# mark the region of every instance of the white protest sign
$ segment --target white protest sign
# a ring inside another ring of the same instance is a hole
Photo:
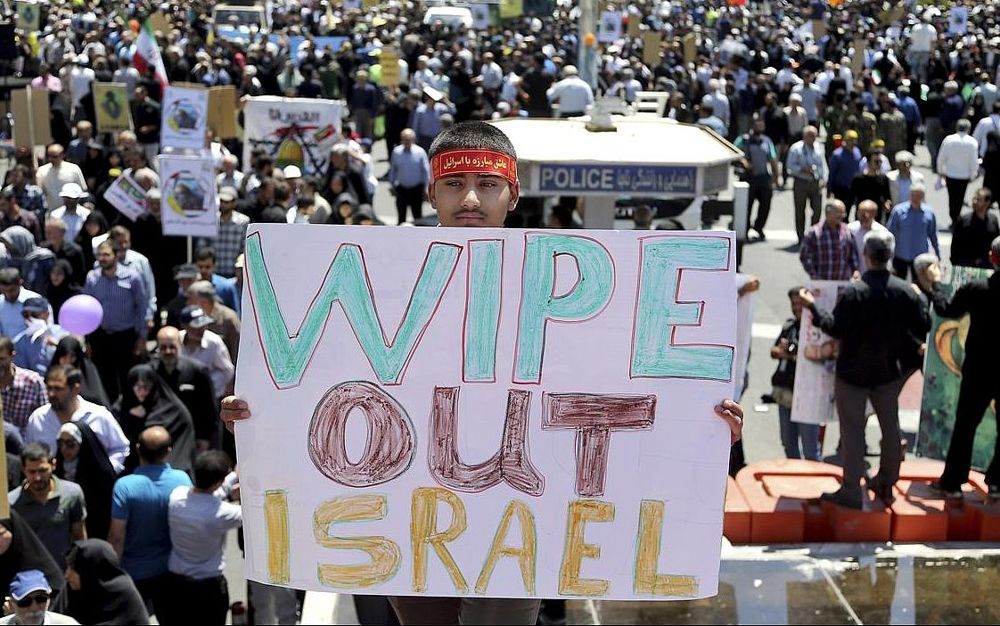
[[[214,163],[211,157],[200,157],[159,155],[159,169],[161,180],[161,217],[164,235],[203,237],[215,237],[218,233],[218,206],[216,198],[216,189]]]
[[[127,175],[120,175],[107,189],[104,194],[104,198],[116,209],[130,220],[134,221],[146,211],[146,192],[134,179]]]
[[[490,4],[473,3],[468,5],[473,17],[473,28],[477,30],[486,30],[491,26],[492,22],[490,11]]]
[[[963,6],[955,6],[949,8],[949,18],[948,35],[964,35],[968,30],[968,8]]]
[[[249,164],[252,150],[263,147],[274,159],[275,167],[283,168],[288,165],[297,165],[305,176],[326,175],[331,147],[341,139],[341,123],[344,106],[343,101],[303,98],[283,98],[264,96],[249,99],[244,109],[244,125],[245,133],[243,163]]]
[[[236,392],[248,401],[254,417],[237,426],[248,578],[303,589],[394,595],[648,599],[698,598],[716,595],[730,434],[712,407],[731,394],[735,335],[735,244],[731,233],[651,233],[639,231],[537,231],[455,228],[401,229],[254,224],[249,228],[245,256],[244,321]]]
[[[616,11],[604,11],[601,14],[598,30],[598,41],[602,43],[612,43],[624,37],[622,20],[624,13]]]
[[[822,424],[836,420],[834,386],[836,373],[835,364],[838,342],[824,333],[814,325],[811,311],[805,309],[802,314],[791,417],[792,422],[811,424]],[[810,281],[806,287],[814,294],[817,308],[829,312],[833,312],[839,292],[848,284],[843,281]]]
[[[208,109],[209,93],[208,89],[166,86],[162,104],[161,146],[170,148],[199,150],[205,147],[206,132],[208,128]]]

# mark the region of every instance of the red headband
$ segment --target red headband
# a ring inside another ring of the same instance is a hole
[[[508,155],[493,151],[470,149],[456,149],[436,154],[431,160],[431,167],[432,183],[445,176],[467,174],[488,174],[503,177],[514,186],[518,184],[516,159]]]

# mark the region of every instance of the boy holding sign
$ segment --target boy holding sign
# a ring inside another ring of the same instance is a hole
[[[440,134],[431,147],[429,154],[431,162],[431,182],[428,189],[428,198],[437,212],[442,226],[502,228],[506,214],[515,208],[520,192],[515,151],[509,139],[497,127],[481,122],[471,122],[457,125]],[[428,623],[484,623],[535,624],[540,601],[532,599],[394,597],[391,601],[403,624]],[[742,409],[737,403],[727,400],[715,407],[716,413],[729,425],[734,443],[740,438],[742,429]],[[246,402],[230,395],[222,401],[222,418],[231,430],[234,421],[250,418],[250,411]]]

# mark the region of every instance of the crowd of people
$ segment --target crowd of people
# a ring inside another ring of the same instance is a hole
[[[764,240],[774,190],[792,185],[801,263],[812,280],[860,280],[831,315],[815,309],[808,292],[789,290],[793,314],[771,354],[780,364],[773,380],[787,456],[819,459],[819,428],[789,420],[801,310],[811,306],[822,328],[844,341],[839,351],[815,357],[838,360],[838,404],[841,408],[845,463],[859,480],[858,415],[870,397],[883,426],[883,471],[869,484],[888,498],[901,454],[892,393],[919,364],[930,305],[949,315],[997,304],[998,281],[951,302],[941,295],[932,252],[940,259],[935,213],[924,202],[928,183],[948,188],[952,263],[988,269],[1000,264],[992,191],[1000,186],[1000,23],[995,6],[955,2],[965,16],[912,2],[642,1],[621,4],[622,37],[596,44],[576,32],[580,8],[571,2],[537,3],[519,16],[478,27],[423,23],[416,4],[392,1],[360,9],[319,0],[274,1],[269,30],[212,22],[212,4],[196,0],[124,5],[92,1],[43,6],[39,32],[17,29],[16,58],[0,71],[48,92],[51,141],[40,164],[29,146],[19,146],[0,192],[0,365],[11,519],[0,523],[0,589],[9,589],[16,623],[56,623],[60,612],[84,623],[144,623],[153,612],[161,624],[188,617],[171,597],[198,598],[204,617],[223,624],[228,606],[223,551],[226,532],[241,525],[235,443],[219,420],[220,400],[233,391],[240,332],[243,239],[250,222],[383,225],[374,206],[377,185],[372,147],[384,140],[398,224],[422,221],[430,172],[428,152],[434,139],[457,123],[513,116],[546,117],[583,115],[601,95],[634,102],[641,90],[669,93],[664,118],[707,126],[745,152],[736,172],[749,184],[755,237]],[[267,95],[345,100],[348,113],[328,170],[312,176],[260,149],[245,163],[240,140],[206,137],[205,152],[217,163],[218,235],[193,241],[163,234],[159,174],[162,83],[151,66],[133,61],[140,29],[155,12],[163,18],[155,35],[169,82],[235,86],[240,98]],[[961,436],[938,487],[952,497],[967,475],[971,435],[996,384],[977,374],[963,388]],[[98,133],[94,84],[127,84],[134,131]],[[102,326],[84,338],[58,325],[61,307],[77,293],[95,297],[103,306]],[[250,595],[260,623],[295,622],[295,592],[252,583]],[[145,213],[133,221],[106,199],[105,192],[119,176],[130,175],[145,192]],[[581,222],[572,203],[560,202],[545,222],[552,227],[575,227]],[[397,49],[400,85],[383,85],[380,51]],[[918,142],[926,143],[938,181],[928,181],[912,167]],[[831,497],[838,504],[858,506],[860,485]],[[580,46],[593,46],[596,74],[578,64]],[[643,206],[635,215],[637,226],[651,228],[654,216]],[[661,33],[658,51],[647,52],[644,32]],[[968,211],[962,206],[970,183],[983,178]],[[996,346],[996,330],[979,330],[985,345]],[[539,618],[555,624],[565,618],[554,608]],[[508,223],[540,225],[514,211]],[[313,39],[340,36],[338,49]],[[1000,467],[986,477],[995,491]],[[973,328],[990,325],[982,312]]]

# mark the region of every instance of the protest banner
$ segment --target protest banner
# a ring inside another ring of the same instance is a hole
[[[500,0],[499,13],[500,20],[518,18],[522,16],[524,12],[523,7],[523,0]]]
[[[473,17],[473,28],[477,30],[487,30],[493,23],[491,8],[491,4],[477,3],[473,3],[468,5]]]
[[[209,91],[202,87],[182,87],[174,85],[169,85],[165,88],[161,109],[162,120],[161,125],[161,146],[176,149],[200,150],[204,148],[208,121]]]
[[[300,53],[302,44],[310,40],[316,51],[320,51],[327,50],[332,56],[336,56],[343,46],[344,43],[350,41],[350,37],[346,36],[316,36],[308,38],[300,35],[281,35],[271,33],[268,37],[268,41],[276,45],[280,45],[283,40],[287,40],[289,51],[296,64],[300,64],[303,57]]]
[[[123,83],[93,83],[93,91],[98,133],[117,132],[128,130],[132,130],[132,124],[127,89],[127,85]]]
[[[41,7],[39,3],[31,0],[16,0],[15,3],[17,22],[17,27],[27,32],[36,32],[40,30]]]
[[[924,382],[917,445],[917,452],[920,456],[942,460],[946,457],[954,428],[956,412],[962,378],[962,366],[965,355],[965,344],[971,320],[968,316],[959,319],[943,318],[932,312],[932,326],[928,337],[924,366]],[[977,431],[972,454],[972,466],[986,469],[992,459],[997,436],[995,411],[997,407],[989,406]],[[961,286],[973,280],[985,279],[993,273],[989,270],[967,267],[947,267],[942,290],[949,297]]]
[[[146,211],[146,191],[130,176],[122,174],[106,190],[103,197],[117,210],[130,220],[134,221]]]
[[[217,86],[209,88],[208,103],[208,125],[217,139],[223,139],[238,138],[236,119],[237,115],[238,93],[234,85],[227,86]]]
[[[248,579],[303,589],[386,595],[636,599],[700,598],[717,594],[720,542],[731,433],[712,407],[731,394],[735,332],[734,241],[731,233],[651,233],[638,231],[539,231],[449,228],[396,230],[256,224],[249,228],[245,256],[244,323],[235,391],[251,405],[254,417],[237,425]]]
[[[161,179],[161,218],[164,235],[170,235],[200,237],[215,237],[218,233],[218,205],[216,199],[215,171],[212,157],[163,155],[159,157],[159,171]]]
[[[968,24],[969,14],[967,6],[954,5],[949,8],[948,35],[964,35],[968,30]]]
[[[250,153],[257,148],[265,149],[274,159],[276,168],[295,164],[305,176],[318,176],[326,173],[331,149],[341,138],[341,123],[344,106],[343,101],[305,98],[282,98],[266,96],[250,98],[244,108],[245,138],[244,142],[243,163],[250,163]]]
[[[602,43],[612,43],[624,37],[622,19],[623,21],[623,13],[618,11],[602,11],[598,25],[597,40]]]
[[[794,385],[791,421],[808,424],[824,424],[835,420],[834,387],[836,371],[835,362],[837,351],[837,341],[824,333],[814,325],[811,311],[805,309],[802,314]],[[806,286],[815,296],[817,308],[832,313],[840,291],[848,284],[843,281],[809,281]]]

